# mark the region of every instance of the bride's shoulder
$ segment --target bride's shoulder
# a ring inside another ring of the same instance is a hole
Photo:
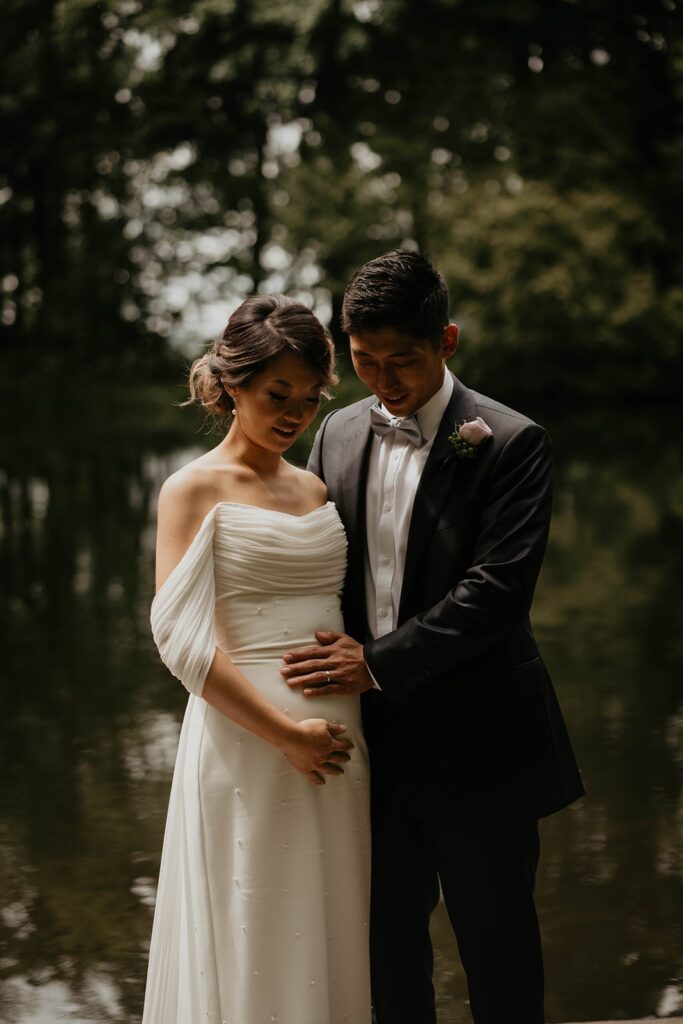
[[[215,471],[200,457],[170,475],[160,489],[157,510],[157,543],[156,580],[158,589],[185,554],[217,501]]]
[[[225,489],[226,477],[232,468],[222,466],[219,473],[211,451],[182,466],[167,478],[160,489],[158,503],[158,520],[171,520],[188,528],[201,522],[221,498]]]
[[[296,484],[302,494],[304,492],[312,505],[322,505],[326,503],[328,499],[328,493],[326,485],[320,478],[310,471],[296,467],[291,467],[294,471]]]

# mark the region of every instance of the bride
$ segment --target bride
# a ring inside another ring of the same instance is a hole
[[[233,417],[228,433],[218,446],[174,473],[162,487],[158,505],[157,591],[152,608],[152,630],[163,661],[190,693],[181,733],[169,805],[150,951],[143,1024],[370,1024],[368,929],[370,853],[368,766],[357,698],[327,697],[324,703],[326,718],[311,718],[308,700],[285,684],[278,670],[285,650],[314,642],[315,630],[343,630],[340,603],[346,560],[346,535],[320,479],[287,463],[282,456],[314,419],[325,387],[334,381],[333,348],[328,334],[309,309],[282,296],[250,296],[231,317],[222,336],[191,369],[190,392],[211,413]]]

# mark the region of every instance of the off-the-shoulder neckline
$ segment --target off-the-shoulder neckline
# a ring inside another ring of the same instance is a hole
[[[269,513],[282,516],[293,519],[303,520],[333,505],[333,502],[329,501],[322,505],[317,507],[309,512],[302,515],[291,514],[280,510],[267,508],[250,504],[226,501],[218,501],[215,505],[212,511],[216,509],[224,506],[240,508]]]
[[[292,514],[273,509],[268,509],[248,504],[224,501],[220,501],[215,504],[206,514],[202,523],[198,529],[188,547],[156,592],[153,603],[158,603],[158,598],[180,571],[180,567],[185,563],[191,550],[199,541],[200,536],[204,534],[206,526],[219,507],[234,507],[264,512],[289,518],[293,520],[303,520],[330,507],[334,507],[334,502],[328,501],[322,505],[301,516],[297,516]]]

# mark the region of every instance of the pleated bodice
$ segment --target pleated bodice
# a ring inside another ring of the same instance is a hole
[[[346,537],[334,505],[329,503],[301,517],[230,503],[220,503],[215,509],[214,560],[217,645],[237,663],[279,658],[285,650],[315,641],[314,634],[317,629],[342,629],[340,599],[346,564]]]
[[[345,571],[347,541],[342,523],[332,501],[300,517],[238,503],[220,502],[208,513],[186,553],[156,593],[151,610],[152,633],[165,663],[191,693],[200,694],[217,645],[237,663],[279,658],[286,649],[313,642],[316,629],[343,629],[340,599]]]

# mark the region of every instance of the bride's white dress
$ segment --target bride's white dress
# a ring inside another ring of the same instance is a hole
[[[358,701],[347,696],[308,700],[288,688],[279,672],[284,651],[313,642],[318,629],[343,630],[339,598],[346,568],[346,537],[332,502],[302,517],[222,501],[207,516],[187,552],[157,593],[152,608],[152,631],[164,662],[190,691],[171,790],[150,951],[143,1024],[370,1024],[368,925],[370,871],[369,774]],[[199,694],[217,647],[224,651],[258,689],[295,720],[318,717],[344,722],[356,747],[342,777],[328,777],[326,786],[315,786],[275,749],[215,711]]]

